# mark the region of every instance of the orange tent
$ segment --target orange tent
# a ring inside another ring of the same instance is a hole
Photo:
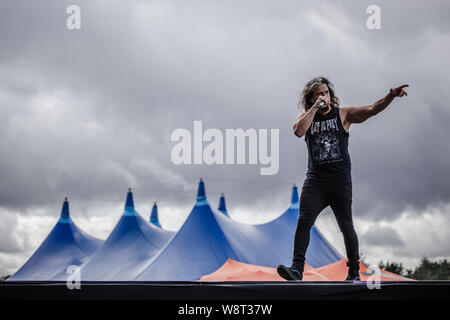
[[[228,259],[221,267],[211,274],[201,277],[200,281],[210,282],[211,281],[286,281],[279,276],[275,268],[266,267],[248,264]],[[305,265],[305,270],[303,276],[303,281],[330,281],[327,277],[319,273],[315,269],[308,265]]]
[[[253,265],[236,261],[229,258],[219,269],[212,273],[201,277],[200,281],[208,282],[217,281],[286,281],[279,276],[275,268]],[[303,281],[344,281],[347,275],[348,268],[346,265],[347,259],[343,259],[335,263],[322,267],[316,269],[306,264],[303,276]],[[380,269],[380,276],[377,280],[375,272],[369,272],[368,267],[364,263],[360,262],[360,273],[362,281],[405,281],[412,280],[396,274]]]

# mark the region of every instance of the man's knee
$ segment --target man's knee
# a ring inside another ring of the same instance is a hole
[[[304,231],[310,231],[314,223],[315,222],[313,217],[311,217],[304,215],[300,215],[298,222],[297,230]]]
[[[352,220],[345,220],[343,221],[342,221],[338,224],[340,229],[342,233],[346,234],[347,233],[351,233],[355,232],[354,225]]]

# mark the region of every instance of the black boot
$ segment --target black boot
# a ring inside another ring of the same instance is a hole
[[[360,281],[359,266],[359,262],[358,260],[354,261],[349,261],[351,260],[347,261],[347,267],[349,267],[348,274],[346,280],[349,281]]]
[[[298,268],[292,267],[287,267],[283,265],[279,265],[277,268],[277,271],[280,276],[286,280],[295,280],[299,281],[302,280],[303,272],[303,270],[299,270]]]

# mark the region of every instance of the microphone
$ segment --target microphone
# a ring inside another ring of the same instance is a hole
[[[326,106],[324,101],[322,101],[318,104],[318,108],[319,110],[323,110],[327,109],[327,106]]]

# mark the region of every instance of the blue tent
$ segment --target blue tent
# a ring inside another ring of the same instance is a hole
[[[225,198],[223,193],[222,192],[220,199],[219,198],[219,203],[218,210],[227,216],[229,216],[226,208]]]
[[[279,264],[290,265],[292,258],[294,237],[298,219],[299,201],[297,186],[292,187],[291,206],[279,217],[267,223],[258,225],[240,223],[230,218],[227,212],[223,193],[220,200],[219,211],[212,210],[206,198],[204,182],[200,179],[197,196],[197,202],[183,225],[177,233],[165,230],[153,223],[158,220],[156,202],[153,207],[150,222],[144,219],[135,211],[132,191],[128,192],[123,215],[105,242],[100,247],[101,241],[85,234],[72,222],[69,216],[68,201],[64,202],[60,220],[41,246],[24,266],[13,276],[10,280],[66,280],[66,268],[71,265],[82,266],[80,279],[93,281],[174,280],[197,280],[202,276],[213,272],[225,263],[228,258],[247,263],[271,267],[275,267]],[[314,226],[311,231],[311,240],[306,256],[306,262],[315,268],[341,260],[342,256],[326,241]]]
[[[206,198],[204,182],[200,180],[197,197],[197,201],[188,218],[178,232],[159,254],[153,259],[136,280],[197,280],[202,276],[213,272],[226,262],[228,258],[247,263],[275,267],[279,264],[290,264],[292,260],[293,243],[298,217],[298,194],[297,189],[294,185],[292,196],[291,206],[282,216],[268,223],[260,225],[244,224],[233,220],[225,214],[214,212],[211,208]],[[314,228],[311,233],[311,242],[307,257],[307,263],[313,266],[321,266],[341,260],[341,256],[332,248]]]
[[[156,226],[160,228],[161,228],[161,226],[159,222],[158,215],[158,210],[156,202],[154,202],[154,205],[153,205],[150,217],[150,223],[151,223]]]
[[[62,207],[60,218],[50,233],[41,245],[32,256],[8,281],[36,281],[59,280],[64,281],[68,278],[67,268],[72,265],[81,266],[86,263],[93,253],[99,248],[103,241],[87,234],[77,227],[70,217],[69,212],[69,203],[66,198]]]
[[[133,281],[154,256],[158,253],[174,234],[173,232],[165,230],[155,226],[144,219],[135,211],[133,197],[131,190],[129,190],[126,201],[125,210],[119,221],[109,236],[102,245],[91,258],[88,263],[83,266],[81,270],[81,279],[92,281]]]
[[[219,267],[229,258],[238,259],[216,220],[216,216],[212,211],[206,197],[204,183],[200,180],[197,197],[197,201],[189,216],[177,233],[164,248],[148,265],[139,275],[136,280],[142,281],[155,280],[171,280],[186,281],[199,279],[202,275],[210,273],[214,271]]]

